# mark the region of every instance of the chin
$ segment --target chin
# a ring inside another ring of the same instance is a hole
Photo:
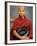
[[[20,16],[25,16],[21,14],[20,14]]]
[[[25,15],[23,15],[21,16],[20,14],[21,17]]]

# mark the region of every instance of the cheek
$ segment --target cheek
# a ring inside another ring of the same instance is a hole
[[[24,13],[25,12],[21,12],[22,16]]]
[[[19,12],[19,14],[24,14],[24,12]]]
[[[21,14],[21,12],[18,12],[18,14]]]

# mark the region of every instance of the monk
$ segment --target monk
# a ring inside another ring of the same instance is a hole
[[[32,39],[32,22],[29,17],[26,16],[26,12],[24,7],[23,6],[19,6],[17,9],[19,10],[17,10],[19,17],[18,15],[18,19],[17,17],[13,24],[12,31],[12,32],[13,36],[12,34],[13,40],[27,40]],[[27,36],[25,35],[22,36],[17,33],[18,30],[16,30],[22,27],[26,28],[25,27],[26,27],[27,30],[29,33]]]

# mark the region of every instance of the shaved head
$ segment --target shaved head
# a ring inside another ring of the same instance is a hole
[[[17,8],[18,10],[23,9],[25,10],[25,7],[23,6],[18,6]]]
[[[21,16],[22,16],[26,13],[25,8],[24,6],[18,6],[17,9],[18,14]]]

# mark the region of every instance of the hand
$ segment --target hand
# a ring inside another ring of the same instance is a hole
[[[22,36],[21,39],[22,40],[24,40],[26,38]]]
[[[21,40],[29,40],[29,37],[27,36],[23,36],[22,35]]]

